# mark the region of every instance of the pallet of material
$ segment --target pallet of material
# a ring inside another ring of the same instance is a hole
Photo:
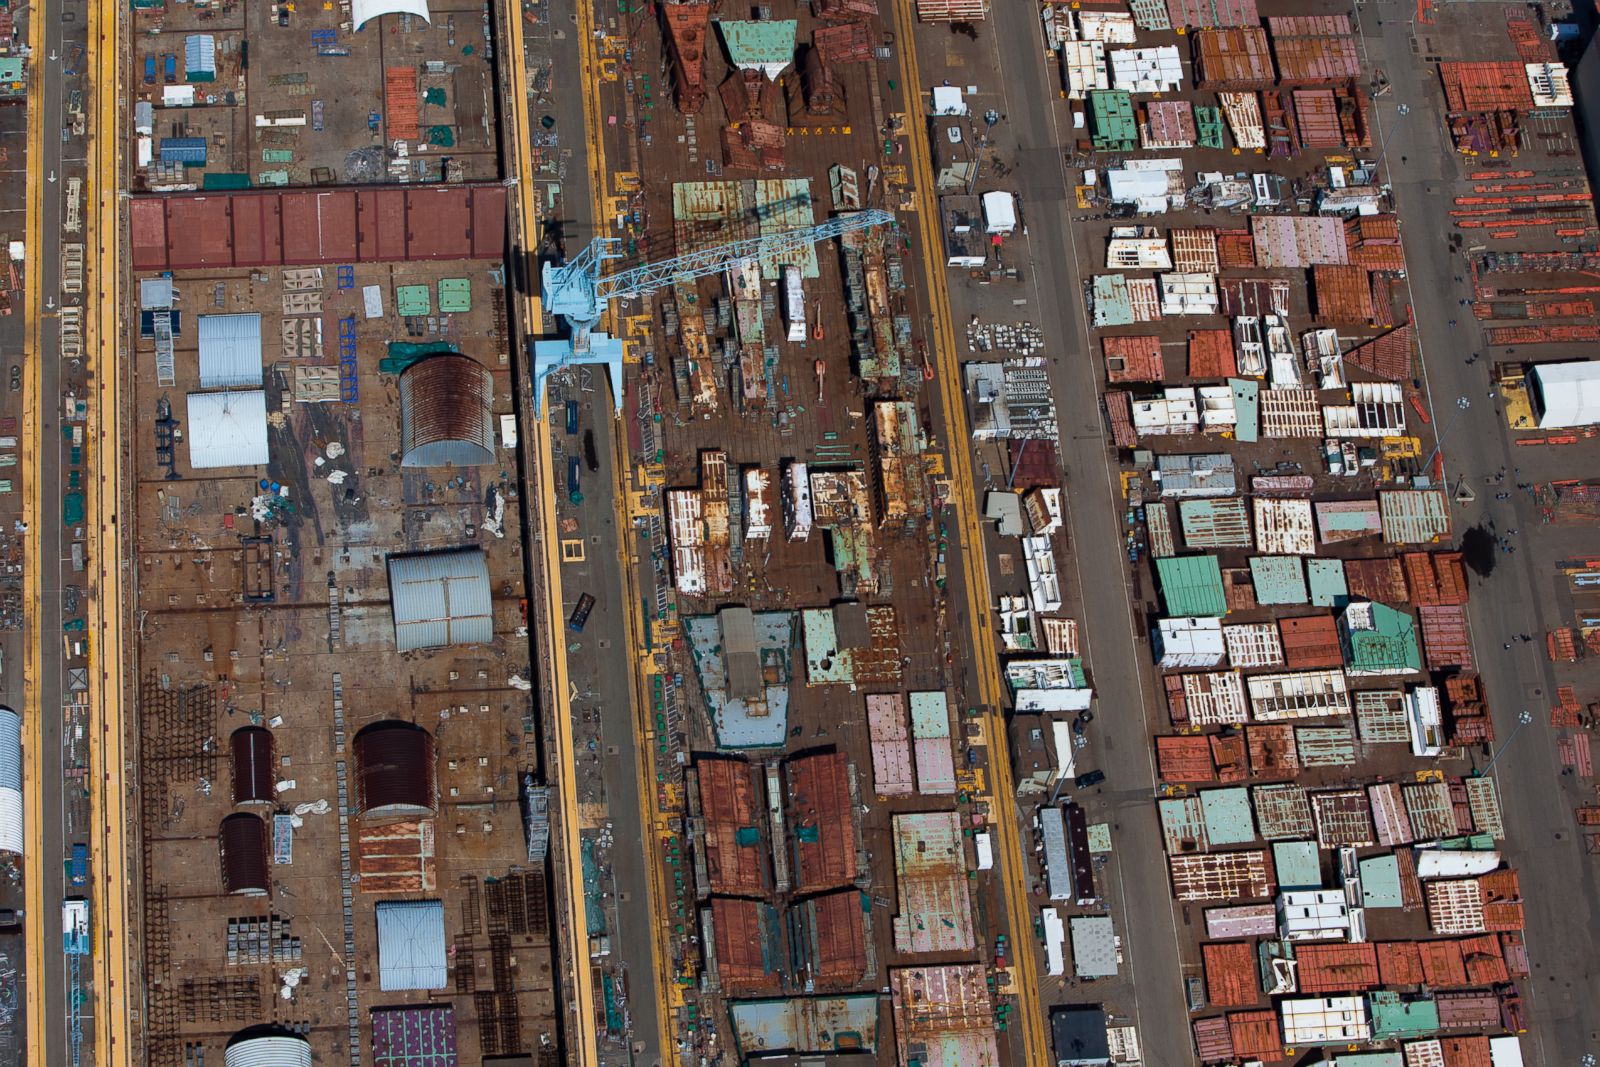
[[[1261,150],[1267,147],[1259,99],[1254,92],[1219,92],[1219,99],[1223,113],[1236,144],[1242,150]]]
[[[1239,28],[1198,30],[1194,35],[1194,53],[1196,86],[1201,90],[1232,91],[1265,90],[1274,87],[1276,78],[1265,30],[1257,26]]]
[[[1355,39],[1349,32],[1348,16],[1293,16],[1268,20],[1280,86],[1293,87],[1330,86],[1361,77],[1361,65]],[[1345,25],[1344,33],[1306,32],[1312,25]]]
[[[1170,26],[1182,29],[1215,28],[1257,26],[1260,21],[1255,0],[1165,0]]]
[[[1197,137],[1193,109],[1190,102],[1181,100],[1154,101],[1144,106],[1145,120],[1140,126],[1141,147],[1148,150],[1193,148]]]
[[[919,21],[927,23],[978,22],[986,19],[988,7],[987,0],[917,0],[917,13]]]
[[[1534,102],[1525,67],[1521,62],[1442,62],[1438,66],[1448,112],[1454,114],[1474,112],[1521,111],[1532,109]]]
[[[390,141],[413,141],[419,139],[417,71],[415,67],[391,67],[385,69],[385,87],[384,94],[386,135]]]

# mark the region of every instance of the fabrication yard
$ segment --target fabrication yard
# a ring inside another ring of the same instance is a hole
[[[449,1066],[516,1054],[559,1063],[544,792],[525,785],[542,761],[533,709],[504,269],[506,189],[458,179],[498,175],[484,96],[489,74],[482,9],[432,20],[382,14],[352,37],[349,8],[276,17],[267,4],[135,11],[140,56],[178,51],[199,32],[217,37],[218,76],[154,88],[134,78],[142,97],[186,86],[213,98],[155,112],[158,146],[176,126],[208,146],[205,165],[142,173],[142,188],[203,189],[201,196],[132,199],[131,397],[128,438],[132,472],[142,887],[140,969],[147,995],[138,1033],[151,1064],[222,1062],[224,1045],[287,1062]],[[414,79],[430,57],[440,57],[449,104],[423,106],[423,130],[455,130],[451,184],[228,193],[244,185],[442,177],[409,162],[395,104],[431,93]],[[370,138],[377,170],[357,174],[343,148],[366,143],[366,99],[387,116]],[[404,64],[414,84],[385,101],[385,69]],[[285,153],[282,166],[262,169],[263,146]],[[289,111],[320,116],[309,126],[282,118]],[[132,130],[142,153],[150,131]]]

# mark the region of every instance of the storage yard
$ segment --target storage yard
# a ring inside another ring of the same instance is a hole
[[[130,427],[137,630],[141,963],[146,998],[137,1036],[151,1064],[175,1065],[252,1054],[287,1063],[457,1064],[516,1054],[559,1063],[546,795],[530,784],[542,758],[534,713],[505,278],[507,192],[497,179],[486,14],[404,14],[349,10],[232,5],[136,10],[138,53],[136,96],[126,133],[138,154],[139,189],[199,193],[131,200]],[[198,158],[168,158],[179,136],[199,142]],[[161,76],[161,55],[177,52],[179,77]]]

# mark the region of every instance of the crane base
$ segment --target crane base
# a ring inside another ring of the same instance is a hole
[[[600,332],[592,332],[587,335],[586,351],[577,351],[569,338],[537,340],[533,344],[533,397],[536,417],[542,417],[546,378],[553,372],[570,366],[603,366],[609,370],[613,395],[615,413],[620,414],[622,403],[624,345],[621,340]]]

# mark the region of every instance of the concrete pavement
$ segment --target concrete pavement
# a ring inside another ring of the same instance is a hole
[[[1450,181],[1462,172],[1438,117],[1440,91],[1431,66],[1418,65],[1410,47],[1410,3],[1385,0],[1363,11],[1363,27],[1372,64],[1384,68],[1394,88],[1379,103],[1377,117],[1387,130],[1397,121],[1397,103],[1407,103],[1412,111],[1394,133],[1386,159],[1403,225],[1413,304],[1421,339],[1427,383],[1444,424],[1457,397],[1472,402],[1444,442],[1447,481],[1465,475],[1479,499],[1456,512],[1456,533],[1480,522],[1494,521],[1500,530],[1520,530],[1518,553],[1504,556],[1490,577],[1480,582],[1468,606],[1479,666],[1500,741],[1510,738],[1523,708],[1535,719],[1500,756],[1495,770],[1503,800],[1507,859],[1521,874],[1532,977],[1524,983],[1530,1009],[1529,1063],[1565,1067],[1600,1051],[1595,992],[1600,986],[1600,957],[1590,948],[1600,924],[1600,868],[1586,855],[1573,823],[1572,807],[1593,799],[1574,777],[1563,777],[1548,719],[1557,681],[1540,645],[1514,642],[1516,633],[1541,634],[1570,622],[1563,618],[1554,561],[1593,548],[1592,531],[1540,529],[1540,517],[1525,493],[1497,502],[1482,480],[1504,468],[1510,481],[1594,476],[1593,450],[1515,447],[1490,395],[1490,358],[1466,366],[1463,355],[1476,349],[1491,357],[1469,315],[1450,326],[1470,288],[1452,279],[1464,275],[1465,262],[1447,246]]]
[[[29,38],[34,50],[35,107],[29,121],[40,125],[39,154],[30,160],[30,191],[39,223],[27,266],[33,279],[27,312],[39,325],[24,365],[34,422],[24,430],[38,464],[25,472],[32,509],[27,557],[37,583],[27,600],[27,643],[37,651],[23,713],[37,721],[36,749],[25,752],[38,779],[40,850],[27,869],[38,888],[30,892],[30,936],[38,937],[36,991],[30,995],[30,1049],[50,1067],[72,1060],[70,979],[62,949],[60,903],[67,890],[63,868],[74,840],[87,840],[86,825],[70,825],[63,768],[65,747],[63,704],[68,703],[62,587],[72,583],[71,543],[81,532],[63,528],[64,453],[60,396],[75,385],[79,368],[63,364],[60,355],[60,303],[83,304],[80,297],[64,297],[60,290],[62,230],[69,177],[86,177],[85,142],[71,135],[65,110],[71,90],[87,91],[86,4],[81,0],[42,0],[30,10]],[[92,1062],[92,1000],[81,1004],[84,1059]],[[89,987],[91,979],[85,964],[80,983]]]

